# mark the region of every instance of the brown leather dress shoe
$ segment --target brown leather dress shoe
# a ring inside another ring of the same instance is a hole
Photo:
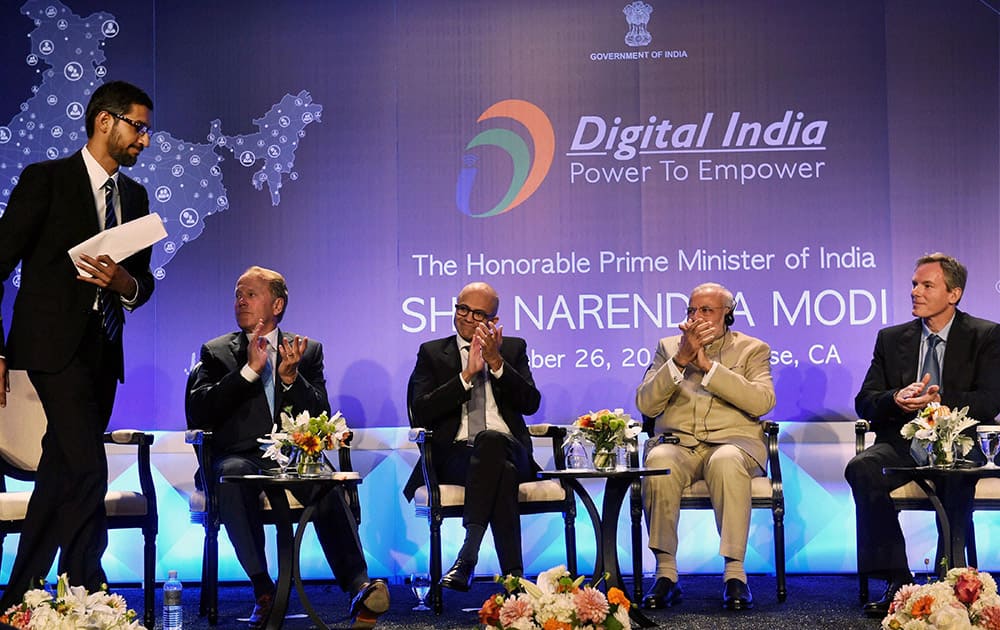
[[[353,619],[351,628],[373,628],[378,617],[389,609],[389,590],[384,580],[377,579],[364,584],[361,589],[352,600],[350,612]]]
[[[256,629],[262,628],[265,624],[271,612],[273,604],[273,593],[264,593],[257,598],[251,615],[248,620],[248,624],[249,628]]]

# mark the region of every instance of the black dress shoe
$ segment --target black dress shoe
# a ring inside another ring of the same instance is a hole
[[[248,620],[248,626],[252,629],[258,629],[263,627],[267,620],[271,612],[273,604],[273,593],[265,593],[257,598],[251,615]]]
[[[640,606],[645,609],[656,609],[667,608],[680,603],[682,594],[679,585],[669,578],[663,577],[657,577],[652,586],[647,592],[643,598]]]
[[[871,601],[865,604],[863,608],[865,616],[875,618],[883,618],[888,615],[890,606],[896,594],[902,587],[905,583],[901,581],[890,581],[887,586],[885,591],[880,599]]]
[[[463,592],[469,591],[473,578],[474,564],[459,558],[441,579],[440,584],[443,587]]]
[[[736,578],[733,578],[725,581],[723,600],[723,607],[732,611],[748,610],[753,608],[753,598],[750,590],[748,584]]]

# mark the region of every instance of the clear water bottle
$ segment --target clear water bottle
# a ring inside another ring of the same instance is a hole
[[[162,626],[163,630],[182,630],[183,624],[183,615],[181,602],[182,596],[183,585],[177,578],[177,572],[171,569],[168,573],[168,580],[164,583],[163,590],[163,621]]]

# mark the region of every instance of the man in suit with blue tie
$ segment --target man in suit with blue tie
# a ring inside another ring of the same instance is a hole
[[[953,409],[969,407],[968,417],[989,422],[1000,412],[1000,325],[971,316],[957,309],[965,288],[968,271],[957,259],[937,252],[917,259],[911,293],[913,321],[881,330],[877,335],[872,361],[855,401],[858,416],[869,421],[876,436],[875,443],[848,463],[845,474],[854,495],[858,521],[859,572],[886,580],[888,586],[881,598],[865,604],[865,615],[884,618],[897,591],[912,580],[906,556],[905,541],[889,492],[908,481],[900,476],[888,477],[881,471],[886,467],[913,467],[919,463],[911,453],[910,442],[901,436],[900,429],[928,404],[936,401]]]
[[[124,313],[145,304],[153,292],[149,247],[120,262],[98,252],[83,256],[77,270],[67,250],[101,231],[148,214],[148,197],[144,188],[118,170],[135,164],[141,151],[149,145],[151,100],[140,88],[118,80],[96,88],[85,111],[86,146],[67,158],[29,165],[22,172],[0,220],[0,303],[3,296],[3,283],[21,262],[21,280],[8,337],[0,320],[0,407],[5,406],[9,382],[8,369],[26,370],[44,408],[48,420],[38,470],[9,582],[0,604],[2,611],[19,602],[27,589],[36,587],[49,571],[57,550],[61,550],[58,571],[68,573],[70,583],[95,590],[107,581],[100,561],[107,546],[107,523],[104,505],[108,476],[103,436],[111,415],[118,382],[124,382],[122,339]]]
[[[188,424],[213,432],[214,476],[255,474],[274,464],[264,459],[258,439],[270,434],[281,410],[290,407],[294,416],[306,410],[313,417],[330,410],[324,373],[323,348],[319,342],[281,331],[278,326],[287,308],[289,292],[284,277],[274,270],[253,266],[238,278],[233,309],[240,331],[226,334],[205,343],[200,350],[200,364],[187,397]],[[389,605],[388,588],[383,580],[370,580],[355,520],[351,516],[341,489],[329,493],[318,505],[313,527],[340,587],[352,595],[351,611],[354,628],[371,627]],[[266,567],[263,526],[259,510],[259,487],[248,484],[218,484],[219,513],[239,561],[251,581],[256,599],[249,623],[251,628],[262,628],[271,612],[275,587]],[[273,506],[285,506],[285,491],[268,494]]]

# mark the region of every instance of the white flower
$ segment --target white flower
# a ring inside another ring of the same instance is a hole
[[[972,626],[969,617],[968,612],[962,604],[956,601],[943,606],[931,615],[928,620],[939,630],[958,630],[971,629]]]

